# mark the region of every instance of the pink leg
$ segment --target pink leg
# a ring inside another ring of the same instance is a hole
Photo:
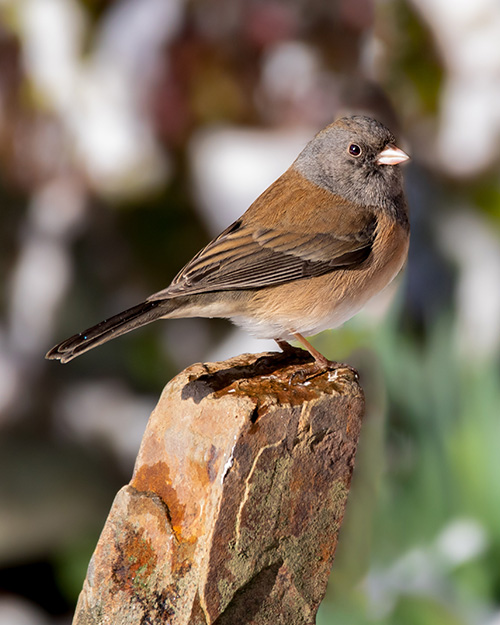
[[[305,348],[314,358],[318,365],[324,368],[328,368],[332,363],[309,343],[301,334],[297,333],[293,333],[293,335]]]

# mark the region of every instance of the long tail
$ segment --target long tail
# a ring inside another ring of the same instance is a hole
[[[46,354],[46,358],[58,360],[65,363],[95,347],[124,334],[134,329],[147,324],[167,314],[178,306],[174,299],[164,299],[162,300],[148,300],[124,311],[80,333],[69,338],[55,346]]]

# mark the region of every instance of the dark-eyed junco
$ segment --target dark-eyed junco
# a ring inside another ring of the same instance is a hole
[[[306,146],[289,169],[258,197],[243,215],[203,249],[184,267],[167,288],[150,296],[147,300],[64,341],[50,350],[46,357],[66,362],[107,341],[160,318],[201,317],[226,317],[258,337],[275,339],[282,349],[287,349],[289,339],[296,339],[312,354],[319,368],[332,364],[303,337],[340,325],[360,310],[369,299],[380,291],[396,276],[406,259],[409,242],[408,210],[404,195],[402,173],[398,165],[409,158],[395,143],[394,137],[386,127],[369,117],[353,116],[340,119],[319,132]]]

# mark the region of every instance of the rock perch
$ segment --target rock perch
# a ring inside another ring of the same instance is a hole
[[[131,481],[117,495],[92,558],[73,622],[77,625],[117,624],[222,625],[293,625],[312,624],[326,588],[345,507],[364,407],[363,393],[353,373],[347,369],[328,371],[304,382],[293,373],[303,368],[308,354],[276,354],[244,355],[224,362],[192,365],[168,383],[148,423]]]

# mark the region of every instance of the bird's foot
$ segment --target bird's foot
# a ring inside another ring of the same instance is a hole
[[[289,380],[289,384],[296,383],[303,383],[321,375],[327,371],[329,371],[328,380],[332,381],[337,378],[340,372],[345,370],[349,371],[356,381],[360,378],[356,369],[347,364],[329,360],[317,350],[300,334],[294,332],[294,336],[302,343],[309,353],[315,360],[310,363],[306,363],[299,369],[293,372]],[[296,356],[300,352],[303,356],[304,350],[290,345],[287,341],[277,340],[278,345],[286,355]]]
[[[355,368],[347,364],[328,360],[326,358],[319,362],[316,360],[312,363],[303,365],[301,368],[293,372],[289,380],[289,384],[303,384],[327,372],[328,372],[328,381],[331,382],[348,372],[348,376],[358,380],[359,378],[359,374]]]

